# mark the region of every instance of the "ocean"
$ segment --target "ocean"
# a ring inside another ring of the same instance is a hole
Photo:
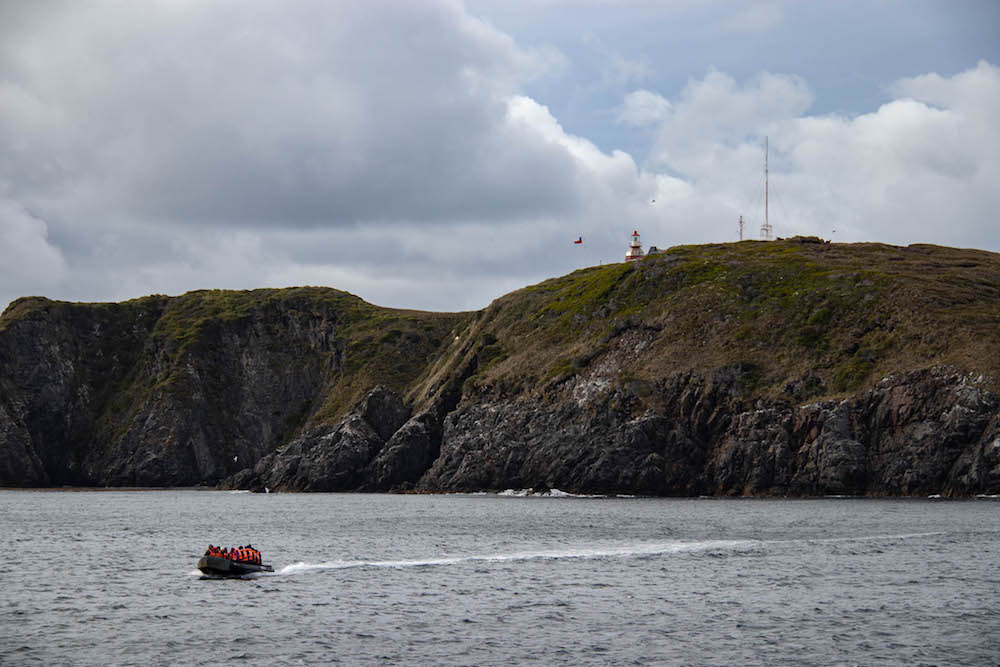
[[[1000,505],[995,501],[894,500],[833,498],[805,500],[612,498],[503,495],[256,494],[202,490],[0,491],[0,543],[7,561],[0,576],[0,665],[346,664],[352,665],[1000,665]],[[195,565],[208,543],[233,547],[251,542],[275,568],[274,574],[231,580],[202,579]]]

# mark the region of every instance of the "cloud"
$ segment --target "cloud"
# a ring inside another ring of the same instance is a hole
[[[52,245],[47,237],[47,227],[44,221],[32,215],[15,204],[0,199],[0,287],[0,310],[15,297],[42,294],[56,287],[66,276],[66,263],[59,249]]]
[[[535,151],[520,138],[504,132],[505,98],[556,60],[543,52],[519,48],[514,41],[464,13],[458,3],[300,3],[291,8],[266,3],[222,2],[142,6],[101,4],[51,13],[46,31],[14,36],[13,75],[5,83],[6,98],[16,98],[5,136],[18,136],[19,151],[0,174],[36,206],[52,205],[53,217],[67,218],[88,211],[104,216],[171,218],[206,225],[352,225],[361,220],[445,220],[489,213],[498,218],[557,207],[565,186],[551,175],[562,173],[559,156]]]
[[[745,33],[760,33],[769,31],[780,25],[785,17],[781,7],[774,3],[768,4],[754,4],[738,11],[724,20],[721,27],[724,32]]]
[[[620,122],[636,126],[644,126],[661,122],[667,118],[671,110],[671,105],[668,100],[656,93],[646,90],[636,90],[626,95],[621,109],[618,116]]]
[[[772,220],[778,234],[837,232],[838,239],[1000,246],[992,221],[998,194],[998,68],[986,62],[953,76],[925,74],[889,85],[890,101],[870,113],[853,116],[810,115],[814,94],[803,77],[765,72],[742,81],[715,69],[677,89],[657,89],[655,68],[643,59],[607,62],[614,79],[640,88],[612,101],[606,123],[643,135],[648,156],[610,149],[544,104],[545,85],[576,65],[552,47],[527,45],[470,14],[458,0],[305,2],[281,6],[261,0],[205,2],[38,2],[0,7],[0,304],[27,293],[90,301],[208,288],[246,288],[325,283],[386,306],[438,309],[479,308],[506,291],[586,265],[621,260],[633,228],[654,245],[733,240],[739,213],[755,220],[762,189],[762,136],[771,136]]]
[[[830,115],[812,116],[805,113],[812,97],[804,82],[794,77],[763,75],[741,85],[721,73],[711,72],[701,81],[692,82],[671,105],[672,113],[660,123],[651,162],[665,166],[691,184],[694,192],[671,201],[685,207],[693,200],[720,212],[730,206],[730,217],[748,210],[757,223],[762,216],[761,177],[763,154],[759,139],[770,135],[771,221],[778,235],[817,234],[829,237],[835,228],[837,240],[874,240],[903,244],[923,242],[997,249],[1000,245],[993,220],[1000,198],[996,183],[1000,177],[1000,136],[994,119],[1000,114],[1000,68],[981,61],[976,67],[949,78],[928,75],[897,81],[888,88],[898,97],[871,113],[854,116]]]

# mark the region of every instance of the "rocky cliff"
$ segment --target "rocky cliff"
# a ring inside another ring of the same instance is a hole
[[[839,245],[793,238],[778,242],[679,247],[638,262],[587,269],[509,294],[478,313],[424,313],[377,308],[345,293],[319,288],[241,292],[196,292],[178,298],[151,297],[121,304],[65,304],[35,298],[16,301],[0,319],[0,484],[194,485],[222,483],[223,487],[307,491],[410,489],[436,491],[544,487],[600,493],[760,495],[964,495],[1000,493],[1000,429],[996,380],[1000,367],[1000,255],[930,246]]]
[[[202,291],[175,298],[155,296],[119,304],[68,304],[35,298],[16,300],[0,319],[0,485],[34,486],[63,485],[159,486],[213,484],[262,458],[306,428],[338,420],[372,385],[384,384],[399,392],[405,390],[421,373],[449,333],[470,316],[380,309],[346,293],[320,287],[248,292]]]

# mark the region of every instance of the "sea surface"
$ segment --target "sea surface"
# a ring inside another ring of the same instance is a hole
[[[834,499],[798,500],[592,498],[472,495],[255,494],[217,491],[0,491],[0,543],[6,563],[0,572],[0,665],[213,665],[217,664],[474,665],[1000,665],[1000,503],[993,501]],[[203,580],[194,565],[208,543],[236,546],[250,542],[261,551],[276,573],[237,580]]]

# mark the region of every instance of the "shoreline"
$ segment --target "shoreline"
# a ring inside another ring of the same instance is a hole
[[[188,491],[197,492],[212,492],[262,495],[381,495],[453,496],[457,495],[480,496],[492,496],[504,498],[523,498],[633,500],[668,499],[673,500],[754,500],[758,501],[781,500],[898,500],[963,501],[1000,501],[1000,495],[982,494],[966,496],[944,496],[939,494],[902,496],[876,495],[826,495],[804,496],[750,495],[739,496],[727,495],[667,496],[651,496],[623,493],[598,494],[558,492],[554,494],[550,492],[534,493],[527,489],[460,491],[432,491],[374,492],[352,491],[316,492],[277,491],[262,493],[246,489],[221,489],[203,486],[163,487],[98,487],[76,486],[46,487],[18,487],[0,486],[0,492],[53,492],[70,493],[93,492],[126,492],[130,493]]]

